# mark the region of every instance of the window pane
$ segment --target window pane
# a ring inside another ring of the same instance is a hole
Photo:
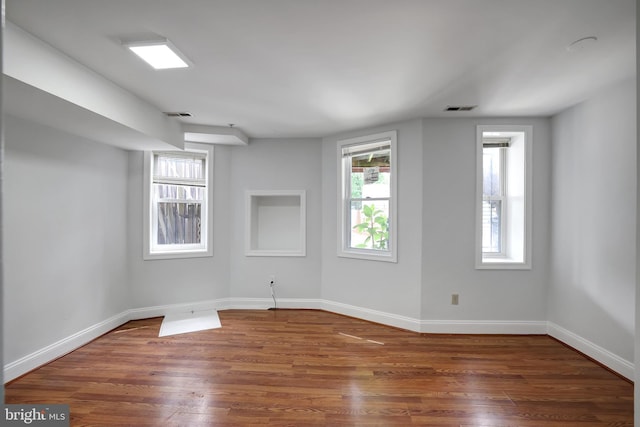
[[[158,222],[157,227],[157,242],[159,245],[182,244],[199,244],[201,241],[201,203],[174,203],[160,202],[157,206],[157,218]]]
[[[483,148],[483,195],[500,196],[501,194],[501,163],[500,158],[501,148]]]
[[[154,200],[160,201],[161,200],[188,200],[203,201],[204,199],[206,188],[201,187],[182,185],[158,184],[154,184]]]
[[[501,235],[502,209],[502,201],[498,200],[494,200],[490,201],[483,201],[482,206],[482,249],[483,253],[501,253]]]
[[[157,161],[156,168],[153,173],[157,176],[172,178],[199,179],[204,179],[204,159],[200,158],[169,157],[162,155],[157,155]]]
[[[389,251],[389,201],[378,201],[370,203],[363,201],[351,201],[350,220],[350,238],[349,247],[354,248],[362,248]]]
[[[380,150],[356,155],[351,158],[351,193],[350,198],[390,198],[390,150]]]

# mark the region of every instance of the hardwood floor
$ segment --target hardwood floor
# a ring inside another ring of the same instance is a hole
[[[220,310],[221,329],[157,338],[162,318],[132,321],[64,357],[30,373],[5,386],[6,403],[69,403],[72,426],[145,426],[240,426],[263,425],[319,426],[366,425],[393,426],[633,426],[633,385],[547,336],[422,335],[321,311],[305,310]]]

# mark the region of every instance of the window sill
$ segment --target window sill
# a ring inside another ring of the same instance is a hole
[[[204,250],[191,250],[189,251],[181,251],[161,252],[145,253],[143,257],[144,260],[161,260],[176,259],[195,258],[212,257],[213,255],[212,251]]]
[[[481,260],[476,262],[476,269],[508,270],[531,270],[531,266],[529,262],[524,262],[519,260],[515,260],[505,257],[493,257],[491,258],[484,258]]]
[[[249,250],[245,252],[245,256],[258,257],[305,257],[306,255],[305,251],[301,250],[261,250],[255,249],[257,250]]]
[[[342,250],[338,252],[338,257],[347,258],[360,259],[364,260],[377,261],[397,263],[397,259],[394,253],[375,253],[371,251],[361,250]]]

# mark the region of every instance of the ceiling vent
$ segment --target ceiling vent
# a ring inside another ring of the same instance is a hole
[[[461,106],[447,106],[444,111],[470,111],[476,108],[478,106],[474,105],[471,106],[467,105],[463,105]]]
[[[165,115],[169,117],[192,117],[193,115],[191,113],[187,112],[164,112]]]

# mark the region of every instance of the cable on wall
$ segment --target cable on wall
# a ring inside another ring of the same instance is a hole
[[[270,286],[271,294],[272,297],[274,302],[274,307],[270,309],[277,309],[277,304],[275,290],[275,281],[273,280],[271,280],[269,286]]]

